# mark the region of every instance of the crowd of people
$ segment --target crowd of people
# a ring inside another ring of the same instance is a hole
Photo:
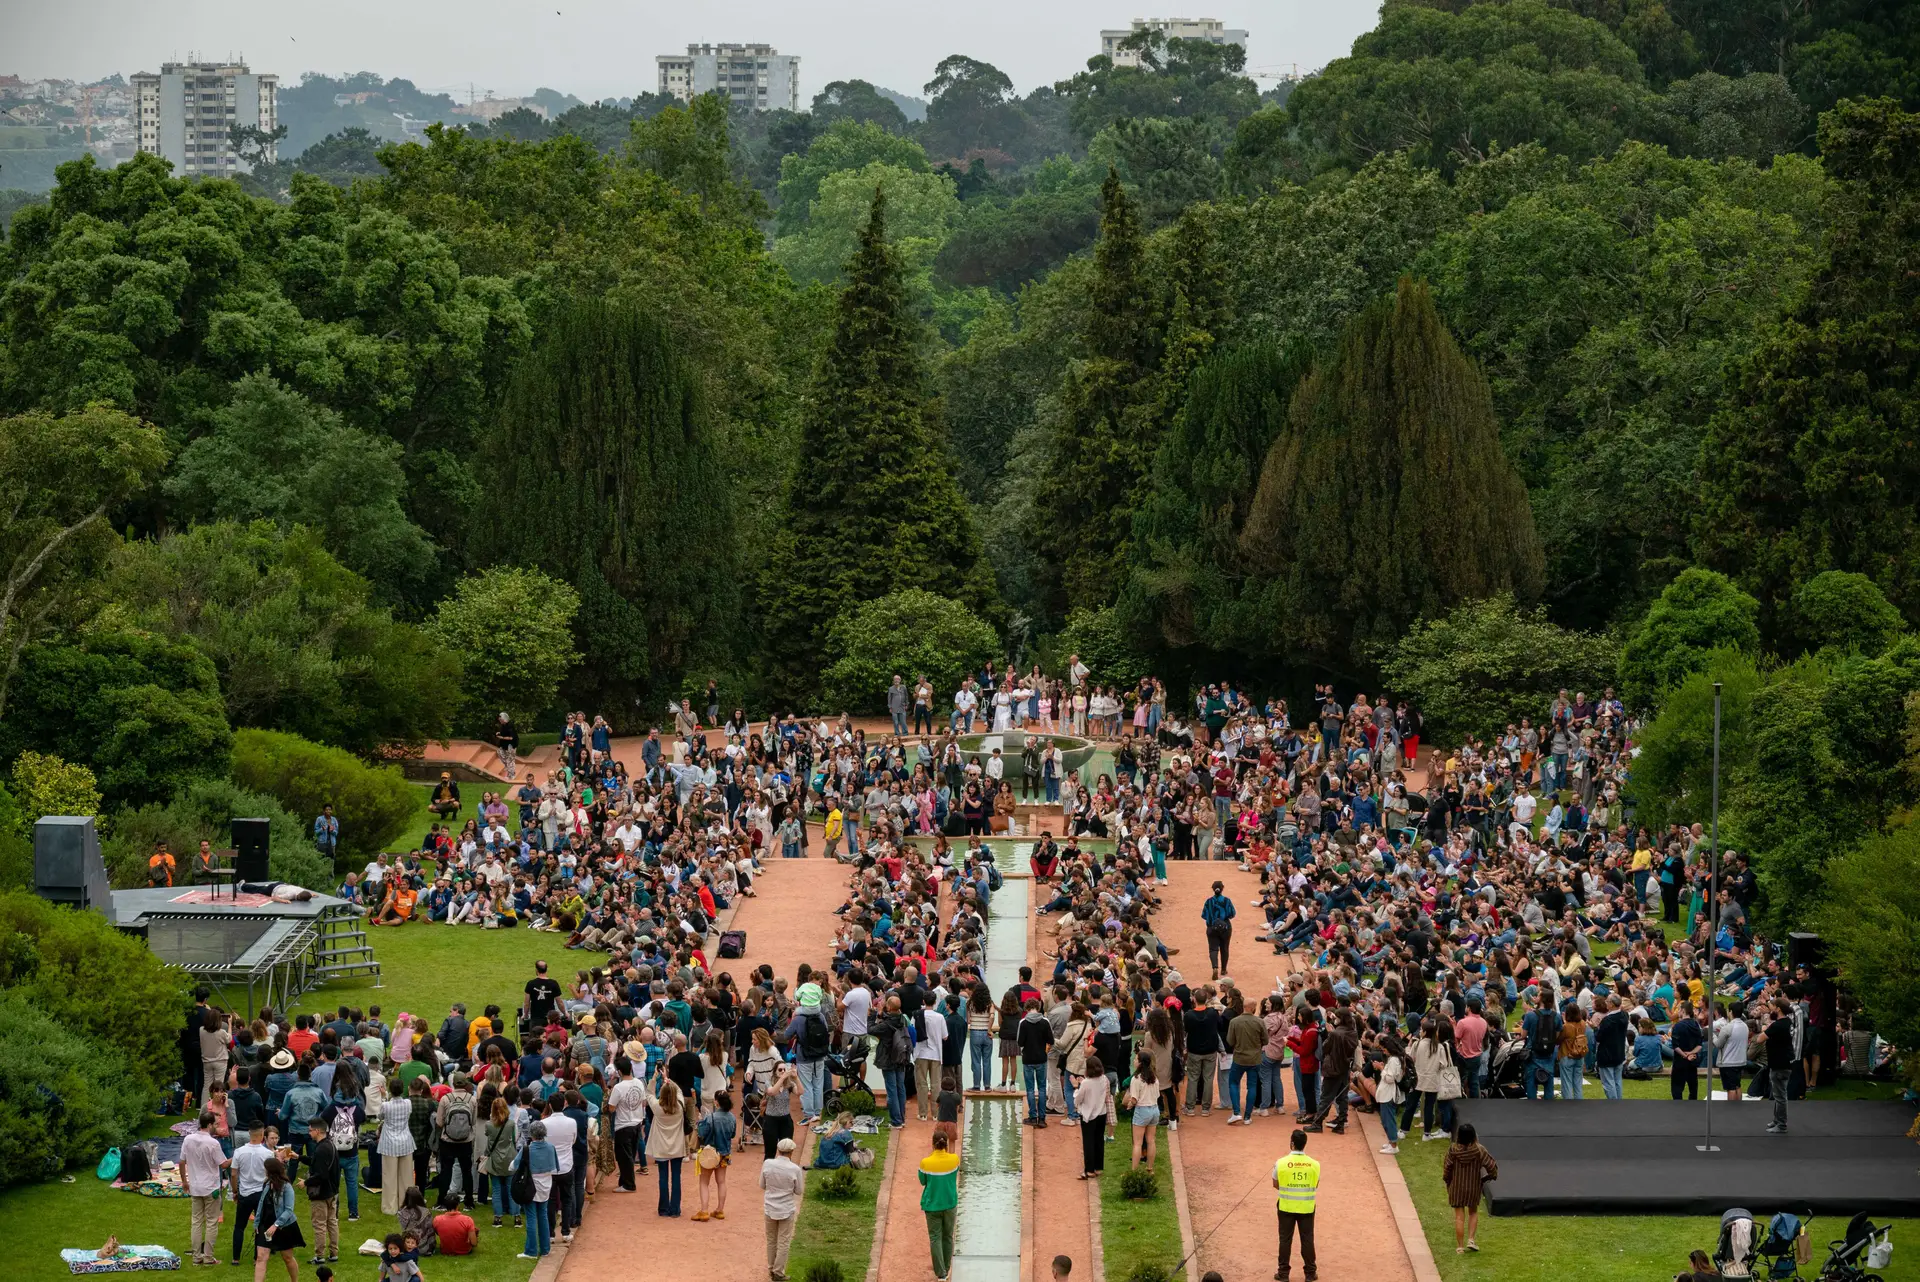
[[[1230,1124],[1342,1131],[1353,1108],[1379,1113],[1390,1154],[1417,1123],[1424,1139],[1459,1139],[1451,1101],[1494,1087],[1579,1097],[1589,1076],[1617,1099],[1628,1077],[1669,1073],[1674,1099],[1693,1094],[1709,1062],[1736,1091],[1764,1063],[1783,1130],[1788,1083],[1817,1079],[1832,995],[1748,928],[1755,880],[1730,853],[1711,904],[1702,834],[1635,827],[1623,803],[1633,724],[1614,694],[1561,693],[1536,725],[1421,755],[1419,714],[1403,701],[1317,697],[1298,723],[1283,699],[1257,705],[1230,685],[1206,686],[1177,718],[1152,679],[1118,695],[1090,684],[1077,659],[1063,683],[985,672],[962,687],[938,731],[926,682],[896,683],[893,734],[871,736],[851,721],[726,718],[714,743],[685,704],[669,741],[651,731],[631,775],[602,720],[569,717],[557,766],[483,793],[470,816],[450,777],[434,791],[439,822],[418,851],[373,860],[338,889],[378,923],[532,928],[604,958],[529,982],[521,1010],[382,1019],[378,1008],[246,1021],[199,1005],[182,1046],[240,1214],[231,1236],[237,1256],[248,1216],[295,1240],[278,1190],[305,1173],[318,1261],[337,1253],[339,1199],[352,1221],[364,1186],[400,1217],[402,1263],[467,1235],[439,1218],[489,1203],[495,1228],[511,1219],[530,1258],[569,1238],[597,1193],[630,1192],[652,1164],[662,1217],[682,1214],[683,1164],[694,1163],[698,1220],[727,1216],[728,1169],[739,1150],[760,1147],[770,1278],[782,1278],[808,1129],[814,1167],[859,1164],[860,1143],[847,1092],[880,1085],[891,1126],[932,1125],[950,1153],[966,1092],[1020,1090],[1030,1126],[1080,1126],[1084,1178],[1099,1178],[1122,1115],[1133,1123],[1132,1165],[1153,1162],[1156,1130],[1226,1107]],[[737,980],[709,950],[718,918],[776,859],[811,854],[808,819],[850,876],[830,952],[784,976],[761,966]],[[1012,811],[1004,763],[958,744],[983,705],[997,728],[1032,725],[1020,770],[1060,802],[1064,833],[1034,835],[1028,863],[1047,930],[1039,967],[997,993],[983,979],[989,904],[1012,854],[991,818]],[[1156,923],[1170,860],[1223,860],[1260,875],[1259,902],[1236,905],[1219,884],[1204,910],[1208,976],[1166,944]],[[1082,781],[1046,736],[1078,730],[1081,703],[1112,746],[1112,769]],[[1270,992],[1233,979],[1236,930],[1293,962]],[[936,1274],[950,1269],[952,1219],[941,1164],[922,1173]],[[196,1200],[195,1258],[215,1255]],[[258,1267],[292,1251],[262,1238]]]

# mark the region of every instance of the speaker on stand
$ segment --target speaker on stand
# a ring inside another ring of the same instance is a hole
[[[268,861],[268,845],[269,821],[264,818],[235,818],[231,821],[235,853],[236,882],[240,884],[265,882],[269,880]]]

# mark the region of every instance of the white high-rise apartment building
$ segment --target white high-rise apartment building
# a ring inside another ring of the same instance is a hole
[[[1221,20],[1213,18],[1134,18],[1129,29],[1116,30],[1110,29],[1101,31],[1101,52],[1112,59],[1115,66],[1141,66],[1139,55],[1134,51],[1120,48],[1121,43],[1136,33],[1149,29],[1160,31],[1169,39],[1197,39],[1219,44],[1235,44],[1245,49],[1249,33],[1243,29],[1227,29]]]
[[[685,55],[657,55],[658,92],[686,103],[703,94],[721,90],[735,104],[762,111],[776,109],[800,110],[799,55],[780,55],[770,44],[689,44]]]
[[[255,127],[270,133],[276,126],[277,75],[253,74],[245,63],[169,62],[157,73],[137,73],[132,79],[139,151],[158,155],[172,163],[176,174],[184,176],[228,176],[252,167],[235,155],[229,131],[235,127]],[[269,145],[265,160],[275,160],[275,149]]]

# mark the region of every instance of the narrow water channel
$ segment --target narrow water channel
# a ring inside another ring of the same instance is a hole
[[[1019,1282],[1022,1202],[1021,1123],[1023,1104],[1016,1099],[969,1098],[963,1139],[953,1276],[954,1282]],[[1030,882],[1009,876],[991,897],[984,974],[990,990],[998,995],[1019,981],[1018,968],[1025,964]],[[1008,867],[1025,858],[1025,846],[1017,846]]]

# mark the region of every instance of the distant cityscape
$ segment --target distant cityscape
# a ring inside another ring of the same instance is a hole
[[[102,166],[118,165],[144,150],[169,160],[179,175],[229,176],[303,151],[326,134],[358,126],[387,141],[415,139],[432,123],[493,122],[518,110],[549,121],[582,100],[548,88],[527,96],[505,96],[469,84],[464,94],[424,91],[405,80],[382,81],[369,73],[338,79],[310,73],[291,85],[271,71],[255,71],[243,59],[189,60],[91,82],[0,74],[0,189],[50,190],[56,165],[90,152]],[[656,56],[655,93],[684,102],[708,92],[723,92],[735,106],[754,111],[803,110],[800,55],[781,53],[769,43],[689,43],[685,52]],[[1126,67],[1141,65],[1140,54],[1124,42],[1146,29],[1168,37],[1247,46],[1248,33],[1214,17],[1133,18],[1127,27],[1100,30],[1095,51]]]

